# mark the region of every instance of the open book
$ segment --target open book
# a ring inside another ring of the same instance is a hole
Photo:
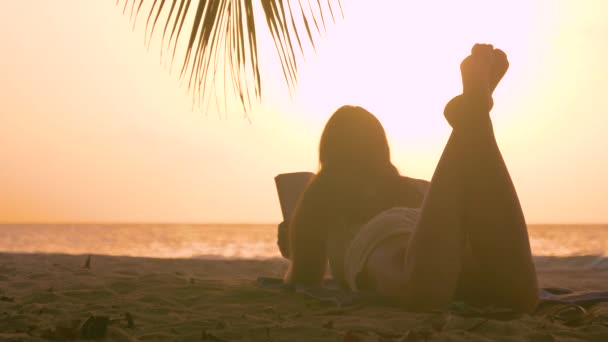
[[[314,176],[314,173],[310,172],[295,172],[293,173],[288,173],[280,174],[275,177],[275,182],[282,212],[284,222],[290,220],[300,197]]]

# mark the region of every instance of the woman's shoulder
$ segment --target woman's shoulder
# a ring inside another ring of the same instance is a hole
[[[401,176],[401,181],[412,186],[420,193],[424,195],[426,194],[430,185],[430,182],[426,180],[403,176]]]

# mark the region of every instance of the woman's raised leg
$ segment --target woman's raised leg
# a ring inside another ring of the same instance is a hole
[[[406,304],[416,309],[434,308],[449,304],[458,288],[469,294],[468,299],[482,304],[508,307],[522,311],[531,311],[537,304],[537,287],[535,271],[532,260],[525,221],[513,184],[496,142],[488,112],[492,106],[491,93],[508,66],[504,53],[491,47],[477,45],[461,67],[463,72],[464,94],[448,105],[446,115],[454,128],[433,176],[430,187],[422,207],[416,232],[412,236],[406,256],[402,298]],[[502,64],[506,68],[495,72],[492,80],[492,68]],[[492,65],[493,61],[504,56],[504,60]],[[470,248],[471,258],[465,257]]]

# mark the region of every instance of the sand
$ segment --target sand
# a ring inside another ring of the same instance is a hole
[[[261,275],[277,277],[281,275],[287,264],[282,260],[156,259],[92,255],[89,268],[84,268],[86,255],[0,254],[0,341],[32,341],[81,339],[83,323],[92,316],[108,318],[105,341],[425,341],[608,341],[608,303],[598,304],[591,308],[583,322],[570,326],[551,318],[548,313],[556,308],[510,320],[500,320],[477,317],[465,317],[452,313],[410,313],[398,308],[375,305],[358,305],[342,308],[298,294],[262,288],[256,285],[256,278]],[[539,269],[540,286],[567,287],[577,290],[608,290],[608,271],[552,269]],[[89,336],[95,335],[93,330],[89,330]]]

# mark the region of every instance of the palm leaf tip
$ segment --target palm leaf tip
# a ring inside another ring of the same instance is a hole
[[[161,25],[161,57],[166,49],[165,59],[170,59],[169,65],[171,70],[177,52],[184,56],[181,67],[180,78],[188,83],[188,90],[192,91],[193,101],[204,102],[214,93],[217,97],[216,83],[220,74],[224,75],[223,84],[225,89],[228,82],[231,86],[233,94],[238,98],[246,114],[251,108],[253,100],[262,100],[262,87],[258,51],[258,36],[260,32],[256,25],[253,0],[117,0],[117,6],[123,1],[123,14],[131,4],[130,18],[135,24],[144,3],[150,7],[146,22],[144,39],[149,45],[157,29],[157,20],[166,16],[165,25]],[[311,32],[310,21],[314,24],[319,35],[321,26],[325,31],[325,21],[324,12],[328,11],[334,21],[334,6],[338,6],[342,14],[342,6],[339,0],[328,0],[324,9],[320,0],[317,0],[316,12],[308,0],[259,0],[268,31],[272,36],[288,90],[292,94],[297,84],[297,59],[292,38],[297,42],[301,56],[304,52],[299,26],[303,24],[311,46],[315,50],[315,38]],[[294,19],[291,2],[297,2],[300,12],[301,24]],[[186,43],[180,43],[185,39],[181,33],[185,22],[191,23],[190,32]],[[169,37],[165,46],[165,38],[170,31]],[[223,68],[223,72],[218,74],[218,68]],[[304,1],[308,1],[308,6],[303,6]]]

